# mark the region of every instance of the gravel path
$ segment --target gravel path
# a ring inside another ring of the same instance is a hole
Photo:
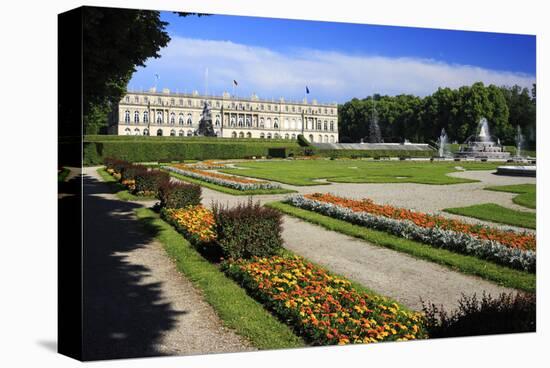
[[[96,172],[96,168],[84,168],[84,175],[84,292],[84,335],[85,358],[89,360],[184,354],[198,354],[254,350],[246,341],[224,327],[212,308],[190,282],[179,273],[174,264],[167,256],[160,243],[143,231],[134,214],[134,210],[144,204],[117,200]]]

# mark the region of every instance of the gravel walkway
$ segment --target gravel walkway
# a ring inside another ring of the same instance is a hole
[[[160,243],[143,231],[133,212],[144,204],[117,200],[96,172],[96,168],[84,168],[84,175],[84,254],[84,335],[85,359],[90,360],[166,355],[218,353],[253,350],[247,342],[224,327],[212,308],[190,282],[179,273],[174,264],[167,256]]]

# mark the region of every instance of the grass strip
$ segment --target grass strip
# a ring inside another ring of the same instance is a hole
[[[520,211],[508,208],[492,203],[486,203],[484,204],[475,205],[464,207],[450,208],[444,209],[445,212],[489,221],[504,224],[533,229],[536,229],[536,214],[532,212]]]
[[[168,170],[163,170],[169,173],[172,177],[191,183],[197,184],[207,188],[228,194],[240,196],[257,195],[278,194],[282,194],[295,193],[296,191],[288,189],[280,188],[282,189],[263,189],[249,190],[243,191],[231,188],[226,187],[198,179],[185,176]]]
[[[500,285],[531,292],[536,290],[536,275],[502,266],[470,256],[456,253],[443,249],[435,248],[425,244],[353,224],[299,208],[280,202],[272,202],[265,205],[284,213],[344,234],[365,240],[373,244],[405,253],[415,257],[437,263],[466,274],[475,275],[494,282]]]
[[[491,186],[483,189],[487,190],[505,192],[515,193],[519,194],[512,199],[513,202],[519,205],[532,209],[536,209],[536,184],[519,184],[517,185]]]
[[[110,174],[104,168],[100,168],[96,170],[103,180],[104,181],[111,184],[115,190],[115,194],[120,200],[127,201],[147,201],[156,200],[157,198],[153,196],[138,196],[133,194],[129,192],[125,186],[120,183]]]
[[[175,262],[178,270],[184,274],[194,285],[202,291],[206,300],[214,309],[226,326],[234,330],[240,335],[245,337],[256,347],[260,349],[273,349],[301,347],[305,346],[305,342],[293,333],[291,329],[269,313],[263,306],[252,298],[236,283],[230,279],[220,270],[201,256],[184,237],[163,220],[152,210],[144,208],[136,209],[136,215],[147,231],[151,233],[161,243],[168,254]]]

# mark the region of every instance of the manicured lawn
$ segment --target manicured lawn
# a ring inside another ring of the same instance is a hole
[[[536,209],[536,184],[519,184],[517,185],[513,185],[495,186],[484,188],[487,190],[507,192],[514,193],[518,193],[519,195],[513,198],[513,202],[519,205],[529,208]]]
[[[443,210],[446,212],[494,222],[527,228],[536,229],[536,214],[532,212],[519,211],[508,208],[492,203],[486,203],[484,204],[474,205],[466,207],[454,208],[450,208]]]
[[[361,183],[395,183],[452,184],[474,182],[473,180],[449,177],[445,174],[459,171],[454,167],[462,167],[468,170],[494,170],[503,163],[461,162],[447,162],[393,161],[383,162],[360,160],[278,160],[274,161],[250,162],[237,163],[237,165],[246,169],[224,169],[220,171],[232,174],[264,179],[295,185],[320,185],[314,179],[326,179],[332,182]]]
[[[373,244],[385,247],[446,266],[452,269],[468,274],[476,275],[504,286],[510,287],[532,292],[536,287],[536,276],[533,274],[505,267],[471,256],[455,253],[444,249],[436,248],[414,241],[392,235],[379,231],[356,225],[341,220],[335,219],[313,212],[305,210],[280,202],[273,202],[266,205],[287,214],[341,233],[368,241]]]
[[[231,188],[226,187],[212,183],[207,182],[199,179],[189,177],[167,170],[163,170],[168,172],[171,176],[180,180],[200,185],[204,187],[228,194],[233,195],[247,196],[248,195],[281,194],[294,193],[297,191],[282,188],[280,189],[265,189],[249,190],[243,191]]]
[[[206,300],[215,310],[225,325],[245,337],[256,347],[260,349],[271,349],[301,347],[305,346],[305,342],[294,334],[291,329],[269,313],[262,305],[253,299],[237,284],[226,276],[218,267],[204,259],[192,246],[188,241],[153,211],[145,208],[136,209],[136,214],[146,229],[161,243],[168,254],[175,262],[178,270],[184,274],[196,287],[202,291]]]
[[[156,197],[152,196],[138,196],[131,193],[127,190],[125,186],[121,184],[103,168],[99,168],[97,171],[104,181],[111,184],[115,189],[116,193],[115,193],[118,198],[125,201],[145,201],[156,200]]]

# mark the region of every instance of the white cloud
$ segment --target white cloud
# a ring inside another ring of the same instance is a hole
[[[281,96],[292,99],[302,99],[306,84],[311,90],[310,98],[315,98],[325,102],[337,101],[342,102],[354,97],[362,98],[375,92],[385,94],[409,93],[423,96],[432,93],[439,87],[458,87],[480,81],[486,84],[531,86],[535,81],[534,76],[514,72],[491,70],[469,65],[450,64],[435,60],[404,57],[397,58],[362,55],[349,55],[337,52],[301,49],[284,53],[261,47],[249,46],[228,41],[216,41],[173,37],[171,43],[161,52],[162,58],[149,60],[146,67],[138,70],[130,84],[132,89],[149,88],[156,72],[162,77],[158,85],[189,92],[195,89],[205,92],[205,68],[209,71],[208,85],[210,93],[220,94],[224,90],[231,91],[233,78],[239,82],[237,93],[241,95],[250,95],[253,91],[264,98],[277,98]]]

